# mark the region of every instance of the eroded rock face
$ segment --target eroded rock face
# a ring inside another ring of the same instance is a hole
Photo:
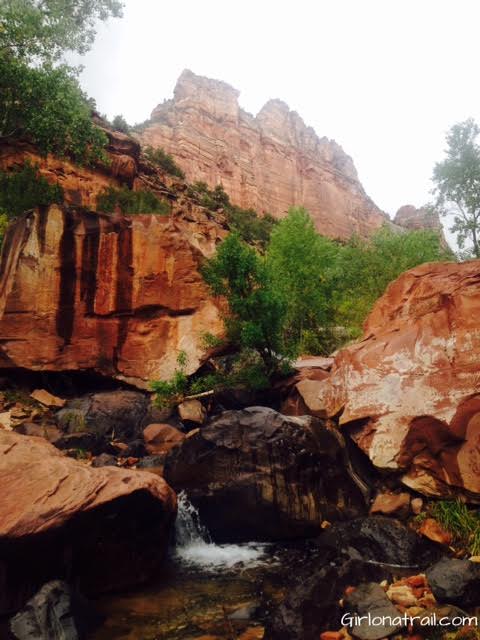
[[[176,513],[176,496],[163,479],[150,473],[109,467],[94,469],[67,457],[43,439],[0,431],[0,483],[2,487],[2,507],[0,521],[0,614],[17,609],[46,581],[57,577],[79,585],[81,591],[86,594],[121,588],[141,582],[159,573],[161,562],[166,551],[171,527]]]
[[[172,377],[179,351],[187,352],[188,372],[195,371],[206,356],[202,336],[207,332],[220,334],[223,326],[217,305],[210,296],[198,269],[204,256],[212,254],[221,236],[221,229],[206,218],[166,216],[149,215],[111,216],[54,206],[23,215],[7,232],[2,249],[0,271],[0,368],[23,367],[34,370],[92,370],[145,388],[152,379]]]
[[[389,286],[385,294],[377,303],[367,321],[363,340],[341,351],[337,357],[327,386],[319,389],[328,415],[340,415],[340,423],[368,455],[375,466],[383,470],[402,474],[404,484],[424,494],[440,496],[457,492],[480,502],[480,376],[478,363],[480,348],[480,260],[461,264],[449,263],[426,264],[405,273]]]
[[[163,475],[176,491],[185,490],[190,500],[199,510],[202,521],[217,541],[278,540],[313,535],[320,532],[322,521],[344,518],[363,511],[365,506],[361,491],[346,468],[342,443],[334,429],[329,429],[320,420],[306,416],[302,418],[288,417],[264,407],[252,407],[244,410],[223,412],[168,453]]]
[[[143,144],[162,147],[172,155],[185,172],[189,181],[205,181],[211,188],[222,182],[233,203],[246,208],[253,208],[261,214],[268,212],[279,218],[284,216],[290,206],[305,206],[312,216],[319,232],[330,237],[347,238],[356,233],[365,236],[385,223],[386,217],[365,193],[360,183],[352,160],[337,143],[324,137],[320,139],[311,127],[306,126],[300,116],[280,100],[270,100],[255,117],[239,108],[238,100],[239,92],[226,83],[198,76],[189,71],[184,71],[177,82],[173,99],[158,105],[152,113],[151,122],[138,137]]]

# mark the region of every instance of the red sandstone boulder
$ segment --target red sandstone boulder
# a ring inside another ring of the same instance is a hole
[[[363,340],[343,350],[337,356],[327,385],[326,406],[329,416],[340,415],[340,425],[351,433],[352,437],[379,469],[400,473],[404,484],[426,495],[442,496],[457,492],[480,502],[480,261],[471,261],[462,264],[450,263],[425,264],[405,273],[390,285],[383,297],[378,301],[367,321]]]
[[[144,429],[143,434],[146,450],[149,455],[160,455],[166,453],[175,446],[182,442],[185,438],[185,434],[169,424],[150,424]]]
[[[373,515],[385,515],[390,516],[405,517],[408,515],[410,506],[410,494],[403,492],[398,494],[378,493],[371,507],[370,512]]]
[[[78,584],[84,593],[95,593],[136,584],[159,574],[176,511],[176,496],[163,479],[148,472],[128,471],[112,467],[94,469],[65,456],[42,438],[30,437],[0,431],[0,485],[2,489],[0,520],[0,614],[18,608],[46,581],[57,577]]]

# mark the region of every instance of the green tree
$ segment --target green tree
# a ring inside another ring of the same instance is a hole
[[[21,0],[3,0],[0,4],[0,143],[13,139],[24,138],[34,143],[42,154],[68,155],[80,162],[93,162],[104,157],[102,151],[107,141],[106,135],[91,121],[91,104],[81,90],[76,77],[76,70],[64,64],[57,65],[64,51],[69,50],[83,53],[89,49],[94,39],[96,20],[121,15],[121,4],[115,0]]]
[[[112,121],[112,125],[115,130],[128,134],[130,130],[130,127],[127,122],[125,118],[121,115],[116,115]]]
[[[98,20],[104,21],[111,17],[121,17],[123,3],[116,0],[2,0],[0,7],[0,55],[8,54],[18,59],[52,62],[60,59],[65,51],[75,51],[83,55],[90,49],[94,41],[96,32],[95,27]]]
[[[453,125],[446,137],[447,144],[446,158],[435,165],[433,176],[437,198],[436,205],[443,215],[453,214],[454,221],[451,231],[457,235],[457,242],[460,249],[464,248],[466,243],[471,242],[473,255],[480,259],[480,147],[477,142],[480,129],[473,119],[469,119],[463,122]]]
[[[274,288],[282,294],[287,310],[285,328],[285,340],[292,351],[304,349],[304,341],[310,341],[317,333],[317,350],[328,350],[329,341],[328,330],[334,323],[334,308],[332,304],[332,272],[338,248],[334,242],[318,234],[308,213],[304,208],[291,208],[287,216],[273,229],[267,251],[267,264]],[[326,341],[325,345],[321,344],[322,340]]]
[[[286,309],[283,299],[272,285],[264,261],[253,248],[244,243],[236,233],[231,233],[220,246],[215,256],[206,262],[202,270],[203,277],[209,285],[214,295],[225,297],[228,303],[229,311],[225,319],[228,341],[241,352],[254,351],[260,357],[267,379],[278,372],[284,359],[283,333]]]
[[[103,158],[107,138],[103,131],[94,125],[91,118],[91,108],[84,94],[81,90],[72,70],[64,66],[56,67],[46,66],[31,68],[20,60],[0,55],[0,142],[21,138],[26,138],[34,143],[42,154],[52,153],[61,156],[70,155],[75,161],[90,163]]]
[[[367,240],[354,237],[344,246],[339,246],[332,286],[334,291],[337,324],[349,328],[353,336],[360,335],[363,322],[377,299],[384,293],[389,283],[396,279],[401,273],[426,262],[449,260],[453,258],[453,253],[444,247],[439,234],[434,231],[420,230],[398,233],[384,227]]]

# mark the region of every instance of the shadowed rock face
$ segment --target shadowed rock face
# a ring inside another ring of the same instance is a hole
[[[176,514],[176,496],[162,478],[149,473],[108,467],[94,469],[67,457],[43,439],[0,431],[0,481],[2,488],[2,514],[0,520],[0,614],[18,608],[48,579],[61,578],[76,584],[87,594],[125,587],[141,582],[157,574],[168,544],[170,529]]]
[[[288,417],[264,407],[253,407],[240,411],[227,411],[215,418],[169,453],[165,463],[164,476],[176,491],[185,490],[193,504],[198,507],[203,522],[217,541],[276,540],[314,535],[320,533],[322,521],[340,519],[364,512],[365,504],[360,489],[350,475],[346,465],[342,439],[337,432],[317,419],[306,416],[300,418]]]
[[[154,215],[112,216],[53,206],[46,210],[38,210],[23,216],[8,230],[2,249],[0,271],[0,367],[23,367],[34,370],[92,370],[145,387],[150,379],[170,377],[175,369],[178,352],[183,349],[187,354],[190,371],[194,371],[205,356],[201,338],[205,332],[220,333],[223,326],[215,303],[211,298],[198,270],[203,255],[211,255],[221,234],[219,227],[198,215],[189,219]]]
[[[291,205],[306,206],[312,216],[319,231],[329,237],[348,238],[354,233],[366,236],[385,222],[386,217],[365,193],[360,183],[352,160],[337,143],[324,137],[320,139],[311,127],[307,127],[299,115],[280,100],[270,100],[255,117],[239,108],[238,100],[239,92],[225,83],[198,76],[189,71],[184,71],[177,82],[173,99],[157,106],[152,113],[151,122],[138,137],[143,145],[161,146],[172,155],[185,172],[189,181],[205,181],[211,188],[221,182],[234,203],[246,208],[252,207],[261,214],[268,212],[279,218],[283,217]]]
[[[480,342],[480,260],[462,264],[448,263],[426,264],[405,273],[390,285],[383,297],[377,303],[367,321],[363,340],[341,351],[336,358],[328,384],[319,389],[323,395],[325,408],[329,415],[340,415],[340,424],[349,430],[357,444],[366,452],[375,466],[383,470],[401,474],[406,485],[427,495],[463,494],[480,502],[480,375],[479,364]]]

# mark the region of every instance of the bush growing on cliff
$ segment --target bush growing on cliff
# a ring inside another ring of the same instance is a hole
[[[4,0],[0,5],[0,141],[27,139],[37,146],[40,152],[67,155],[79,162],[91,163],[104,158],[103,150],[107,142],[107,137],[91,120],[92,105],[82,91],[77,80],[77,70],[65,64],[57,65],[64,51],[68,50],[83,53],[89,49],[94,39],[96,20],[121,15],[121,3],[114,0],[81,0],[77,2],[60,2],[53,0],[38,2],[34,0]]]
[[[12,218],[38,206],[47,206],[54,203],[62,204],[64,198],[63,190],[59,184],[50,184],[45,177],[41,176],[38,172],[38,167],[27,162],[22,168],[15,171],[0,171],[0,213]]]
[[[122,115],[119,115],[115,116],[112,122],[112,126],[115,130],[128,134],[131,128],[130,127],[125,119]]]
[[[144,190],[133,191],[126,187],[118,189],[109,187],[97,197],[97,211],[107,213],[112,213],[117,210],[126,215],[142,213],[154,213],[162,215],[168,215],[170,211],[170,207],[168,203],[157,198],[152,192]]]
[[[145,155],[149,161],[158,166],[171,175],[184,179],[185,175],[179,166],[175,162],[172,156],[159,147],[155,148],[148,146],[144,149]]]
[[[216,185],[214,189],[210,190],[205,182],[195,182],[195,183],[189,187],[188,194],[202,206],[204,206],[212,211],[223,211],[230,229],[238,233],[242,240],[250,244],[256,245],[264,252],[272,231],[278,221],[268,213],[261,217],[252,209],[243,209],[231,203],[228,195],[225,191],[222,185]]]

